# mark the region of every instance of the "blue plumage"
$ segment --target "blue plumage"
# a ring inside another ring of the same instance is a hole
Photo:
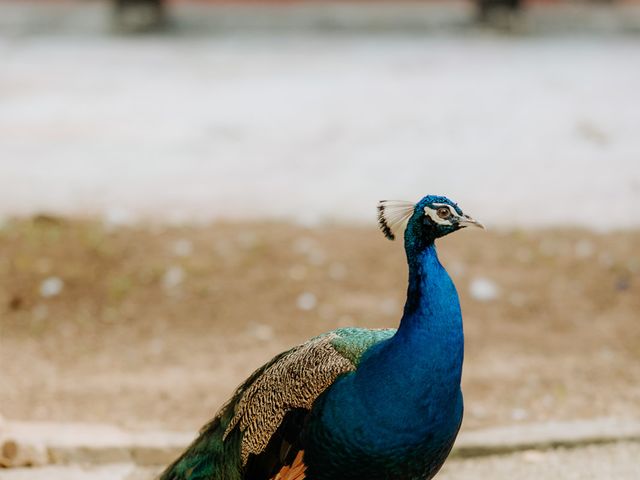
[[[163,479],[191,479],[186,466],[236,462],[239,476],[219,475],[214,467],[207,478],[229,480],[233,478],[343,480],[415,480],[432,478],[443,464],[454,442],[462,420],[463,402],[460,387],[464,345],[462,319],[458,296],[453,282],[439,261],[434,243],[436,239],[468,225],[481,225],[461,212],[458,206],[445,197],[427,196],[416,204],[401,202],[381,202],[379,209],[380,225],[386,236],[393,239],[396,231],[406,225],[404,240],[409,272],[407,299],[398,330],[341,329],[316,338],[284,354],[254,374],[219,413],[215,429],[205,430],[193,446],[165,472]],[[207,456],[204,442],[223,442],[240,441],[242,455],[237,458],[195,458],[189,451]],[[260,427],[260,422],[270,423],[259,413],[264,405],[269,415],[283,416],[273,427]],[[243,425],[245,411],[252,412]],[[274,395],[268,394],[268,387],[276,390]],[[259,426],[251,428],[252,421]]]

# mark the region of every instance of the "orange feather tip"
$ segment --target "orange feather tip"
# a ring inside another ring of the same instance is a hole
[[[299,451],[294,460],[290,466],[284,466],[276,475],[272,480],[303,480],[307,477],[305,476],[306,466],[303,459],[304,455],[304,451]]]

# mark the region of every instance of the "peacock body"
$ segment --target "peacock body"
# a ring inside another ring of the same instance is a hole
[[[278,355],[251,375],[238,389],[188,449],[161,475],[161,480],[342,480],[420,480],[432,478],[443,464],[455,440],[463,416],[463,401],[460,386],[464,345],[461,310],[455,286],[439,261],[434,243],[436,239],[466,226],[480,224],[464,214],[456,204],[445,197],[427,196],[417,203],[384,201],[379,204],[380,227],[390,240],[406,225],[404,237],[409,273],[407,299],[398,329],[341,328],[321,335]]]

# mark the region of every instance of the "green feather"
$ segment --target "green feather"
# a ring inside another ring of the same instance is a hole
[[[349,360],[357,367],[365,351],[378,342],[383,341],[393,336],[397,330],[393,329],[375,329],[353,328],[341,328],[328,333],[337,335],[330,341],[336,351]]]

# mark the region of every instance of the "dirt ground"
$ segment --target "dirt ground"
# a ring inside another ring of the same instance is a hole
[[[42,216],[6,222],[0,229],[0,414],[9,419],[111,422],[130,427],[161,427],[191,431],[205,422],[245,376],[277,352],[318,333],[340,326],[395,327],[401,314],[406,285],[406,268],[401,243],[390,243],[372,227],[327,226],[312,228],[276,223],[218,223],[194,226],[123,226]],[[541,420],[587,418],[595,416],[640,417],[640,231],[599,234],[582,231],[468,231],[459,232],[439,242],[440,257],[459,288],[465,321],[466,355],[463,386],[466,404],[465,428]]]

